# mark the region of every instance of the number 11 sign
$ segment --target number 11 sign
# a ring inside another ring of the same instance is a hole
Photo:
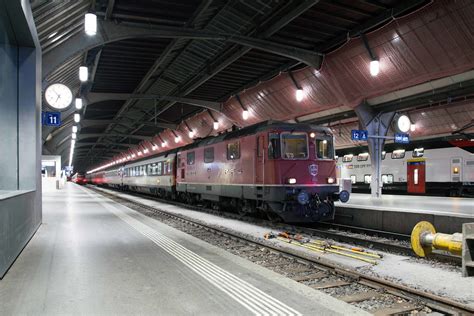
[[[60,126],[61,124],[61,113],[59,112],[42,112],[42,124],[46,126]]]

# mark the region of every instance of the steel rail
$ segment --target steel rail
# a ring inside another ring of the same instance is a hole
[[[466,304],[461,303],[454,300],[416,289],[381,278],[364,274],[364,273],[339,266],[328,260],[318,257],[316,258],[305,254],[296,250],[288,249],[284,249],[253,238],[247,235],[241,235],[233,231],[208,225],[200,221],[155,207],[151,206],[120,196],[109,193],[89,186],[90,189],[103,195],[111,197],[116,200],[120,200],[146,210],[183,222],[190,223],[190,224],[221,235],[226,235],[240,240],[244,240],[246,243],[269,249],[274,252],[280,253],[285,256],[289,256],[297,260],[302,261],[319,266],[325,269],[329,269],[335,274],[353,279],[356,282],[368,286],[375,285],[374,288],[381,287],[388,293],[413,302],[422,302],[421,304],[431,309],[452,315],[474,314],[474,308]]]

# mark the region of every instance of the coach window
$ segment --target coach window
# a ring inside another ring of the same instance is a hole
[[[333,154],[332,141],[327,139],[317,139],[316,142],[316,150],[317,158],[322,159],[333,159]]]
[[[412,157],[414,158],[418,158],[423,157],[424,153],[424,148],[415,148],[412,153]]]
[[[195,153],[194,151],[192,152],[188,152],[187,155],[187,164],[189,165],[193,165],[195,162]]]
[[[307,159],[308,155],[308,142],[306,133],[282,133],[281,136],[282,158],[287,159]]]
[[[364,183],[369,184],[371,183],[371,175],[367,174],[365,175],[364,176]]]
[[[157,166],[157,175],[161,176],[162,174],[162,162],[159,162]]]
[[[403,159],[405,156],[405,150],[403,149],[399,149],[401,150],[396,150],[392,152],[391,159]]]
[[[268,155],[269,159],[276,159],[280,158],[280,138],[278,133],[269,133],[268,151]]]
[[[368,159],[369,154],[367,153],[362,153],[357,156],[357,161],[367,161]]]
[[[207,163],[212,163],[214,160],[214,147],[204,148],[204,162]]]
[[[385,184],[392,184],[393,182],[394,177],[393,174],[382,174],[382,182]]]
[[[166,171],[167,174],[171,174],[172,164],[172,163],[169,159],[166,163],[167,166]]]
[[[355,184],[357,180],[356,177],[356,175],[351,175],[350,177],[352,185],[353,184]]]
[[[240,158],[240,145],[239,141],[235,141],[237,142],[229,143],[227,145],[227,159],[230,160],[236,160]]]
[[[353,154],[346,154],[348,155],[344,155],[342,159],[343,163],[352,162],[353,158]]]
[[[169,165],[170,165],[169,161],[165,161],[164,163],[163,161],[163,175],[165,175],[169,174],[168,169],[169,171]]]

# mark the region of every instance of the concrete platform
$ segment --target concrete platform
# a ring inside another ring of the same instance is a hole
[[[428,221],[434,224],[438,231],[448,233],[461,232],[462,224],[468,222],[474,222],[474,199],[468,198],[458,198],[423,196],[391,195],[383,195],[382,198],[373,198],[368,194],[352,193],[350,199],[347,203],[336,202],[336,223],[394,232],[404,234],[410,234],[413,227],[416,223],[422,220]]]
[[[366,314],[349,305],[256,265],[113,202],[83,187],[68,182],[65,190],[45,193],[43,197],[44,223],[0,283],[0,315],[30,314],[39,315],[90,314],[195,315],[263,315],[267,314],[282,315],[325,315]]]

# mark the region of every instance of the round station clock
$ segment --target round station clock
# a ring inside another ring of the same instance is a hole
[[[61,110],[67,108],[71,104],[73,99],[73,95],[71,89],[65,85],[60,83],[56,83],[47,87],[45,91],[45,100],[49,106],[55,109]]]

